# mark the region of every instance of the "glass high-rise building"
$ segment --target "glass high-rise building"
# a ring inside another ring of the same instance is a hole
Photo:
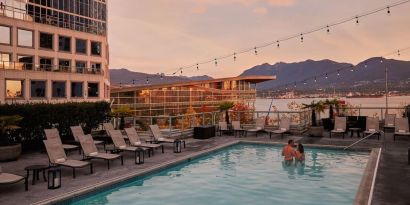
[[[109,100],[110,86],[108,69],[109,61],[109,50],[107,38],[107,0],[0,0],[0,103],[19,102],[31,102],[88,101]]]

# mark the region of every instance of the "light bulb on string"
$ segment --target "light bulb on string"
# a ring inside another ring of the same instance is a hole
[[[380,57],[380,63],[383,63],[383,57]]]
[[[391,6],[387,6],[387,14],[390,15],[391,14],[390,7]]]
[[[317,82],[316,75],[314,78],[314,82],[316,83]]]
[[[329,34],[330,33],[330,29],[328,25],[327,26],[327,33]]]
[[[340,71],[338,69],[337,74],[337,76],[340,76]]]
[[[328,79],[328,74],[326,72],[325,77],[325,79]]]
[[[147,84],[149,84],[149,78],[147,76],[146,83]]]
[[[257,47],[254,47],[254,51],[255,55],[258,55]]]
[[[295,82],[294,85],[295,89],[297,87]]]
[[[234,61],[236,61],[237,57],[236,58],[236,53],[234,53],[233,56]]]
[[[303,33],[300,34],[301,37],[300,37],[302,44],[304,40]]]
[[[280,43],[281,42],[277,41],[277,48],[280,48]]]
[[[356,16],[356,24],[359,24],[359,18],[360,17]]]
[[[364,62],[364,68],[367,68],[368,67],[367,62]]]
[[[196,69],[199,70],[199,64],[196,64]]]
[[[305,86],[307,83],[305,79],[304,84]]]
[[[354,67],[352,65],[350,71],[353,72],[354,71]]]
[[[218,65],[216,57],[214,60],[215,66],[217,66]]]

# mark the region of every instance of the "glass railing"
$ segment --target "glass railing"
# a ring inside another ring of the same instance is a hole
[[[0,61],[0,69],[11,70],[23,70],[51,72],[61,72],[72,73],[93,74],[103,74],[103,72],[101,69],[91,68],[80,67],[62,66],[58,66],[47,64],[36,64],[28,63],[16,62]]]

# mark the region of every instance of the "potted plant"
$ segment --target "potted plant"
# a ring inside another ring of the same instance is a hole
[[[229,112],[228,114],[229,108],[230,110],[233,106],[234,108],[234,102],[228,101],[224,101],[226,102],[223,102],[219,104],[219,108],[221,112],[224,111],[225,111],[225,119],[227,123],[228,125],[230,121],[229,118]]]
[[[120,122],[118,128],[121,130],[123,130],[125,126],[125,117],[127,117],[132,116],[132,112],[130,108],[127,106],[122,106],[120,107],[112,110],[113,115],[117,118],[120,118]]]
[[[20,143],[15,143],[11,140],[13,136],[13,131],[19,128],[21,128],[16,125],[24,118],[18,115],[12,115],[10,116],[0,116],[0,161],[8,161],[17,160],[21,153],[22,148]]]
[[[309,135],[311,136],[318,137],[322,137],[323,135],[324,130],[323,126],[319,126],[317,122],[316,114],[318,113],[319,114],[324,111],[324,104],[322,101],[318,101],[318,102],[313,101],[309,104],[301,104],[303,105],[303,109],[311,109],[311,126],[309,129]]]

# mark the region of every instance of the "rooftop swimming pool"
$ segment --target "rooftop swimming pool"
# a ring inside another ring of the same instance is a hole
[[[77,205],[84,204],[100,205],[104,204],[117,205],[152,205],[156,204],[179,205],[210,205],[250,205],[282,204],[307,205],[343,205],[352,204],[359,186],[361,179],[369,157],[369,152],[359,152],[305,147],[306,159],[304,164],[285,165],[282,161],[281,146],[244,144],[238,144],[178,165],[144,177],[140,177],[86,196],[73,199],[64,203]]]

